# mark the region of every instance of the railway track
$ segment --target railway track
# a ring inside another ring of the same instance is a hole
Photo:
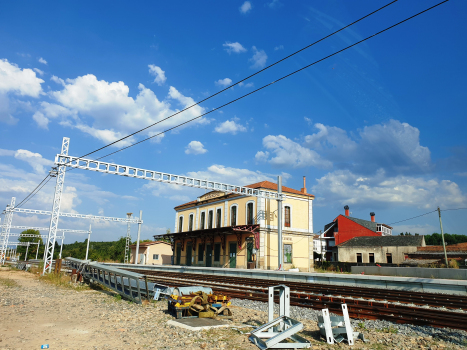
[[[369,288],[293,282],[287,282],[291,292],[291,305],[320,309],[326,308],[337,314],[341,314],[341,303],[347,303],[350,317],[364,319],[383,319],[398,323],[408,323],[418,325],[425,325],[442,328],[446,327],[457,329],[467,330],[467,297],[429,293]],[[280,284],[280,281],[249,278],[239,278],[211,275],[174,273],[136,269],[126,269],[131,271],[147,275],[149,280],[171,286],[203,285],[210,287],[215,291],[226,293],[235,298],[263,301],[268,301],[268,287]]]

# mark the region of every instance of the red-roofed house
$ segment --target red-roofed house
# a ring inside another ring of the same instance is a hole
[[[375,212],[370,213],[371,221],[350,217],[349,206],[344,207],[345,211],[345,215],[340,215],[334,219],[331,223],[325,225],[324,231],[321,235],[321,239],[325,241],[325,258],[329,261],[338,261],[337,250],[335,247],[355,237],[370,236],[392,236],[392,227],[375,221]]]
[[[175,232],[168,235],[153,236],[156,238],[167,237],[173,239],[174,263],[178,265],[217,267],[275,269],[278,267],[277,210],[277,200],[253,197],[246,194],[234,194],[217,191],[211,191],[199,197],[195,200],[175,207]],[[304,186],[300,191],[282,185],[282,192],[286,195],[282,210],[284,269],[296,267],[303,271],[313,271],[313,215],[312,202],[315,196],[307,193],[304,180]],[[246,186],[250,188],[277,192],[277,184],[267,181],[263,181]]]

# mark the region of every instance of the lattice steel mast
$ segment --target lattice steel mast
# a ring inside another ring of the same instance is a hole
[[[53,202],[52,213],[50,224],[49,234],[45,248],[45,255],[43,273],[50,272],[52,265],[54,249],[60,213],[61,199],[63,190],[66,171],[66,166],[62,165],[59,165],[57,170],[56,177],[57,178]],[[64,136],[62,143],[61,154],[57,156],[59,160],[64,160],[60,157],[68,156],[68,154],[70,139],[65,137]]]
[[[14,208],[16,199],[15,197],[12,197],[11,202],[11,204],[6,207],[4,223],[3,223],[1,236],[0,259],[0,264],[4,265],[6,256],[5,256],[9,238],[11,224],[13,216],[13,212],[12,209]]]

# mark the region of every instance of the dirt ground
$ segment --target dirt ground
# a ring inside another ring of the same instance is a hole
[[[235,319],[236,329],[228,328],[194,332],[167,325],[167,321],[175,319],[166,312],[167,306],[165,301],[155,302],[139,305],[123,300],[111,292],[90,289],[87,285],[77,288],[67,283],[59,286],[39,278],[37,274],[14,270],[3,267],[0,272],[0,349],[40,349],[42,344],[49,344],[50,349],[224,349],[259,349],[248,341],[248,335],[240,333],[246,332],[252,328],[244,328],[244,323],[257,324],[266,323],[267,313],[238,307],[232,309]],[[357,342],[353,349],[462,349],[459,346],[430,339],[416,339],[400,335],[374,332],[365,335],[371,343]],[[343,343],[329,346],[319,338],[316,322],[303,321],[305,328],[301,334],[311,341],[311,349],[342,349],[350,347]]]

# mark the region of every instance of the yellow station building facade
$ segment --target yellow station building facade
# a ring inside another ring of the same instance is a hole
[[[154,236],[155,239],[171,238],[173,253],[173,261],[174,265],[213,267],[236,268],[278,269],[277,200],[256,197],[245,194],[231,194],[218,191],[211,191],[190,202],[175,207],[175,233]],[[282,186],[282,191],[285,196],[282,206],[282,223],[284,263],[283,269],[297,268],[303,272],[313,271],[313,195],[306,193],[305,183],[301,191]],[[244,186],[277,193],[277,184],[267,181]]]

